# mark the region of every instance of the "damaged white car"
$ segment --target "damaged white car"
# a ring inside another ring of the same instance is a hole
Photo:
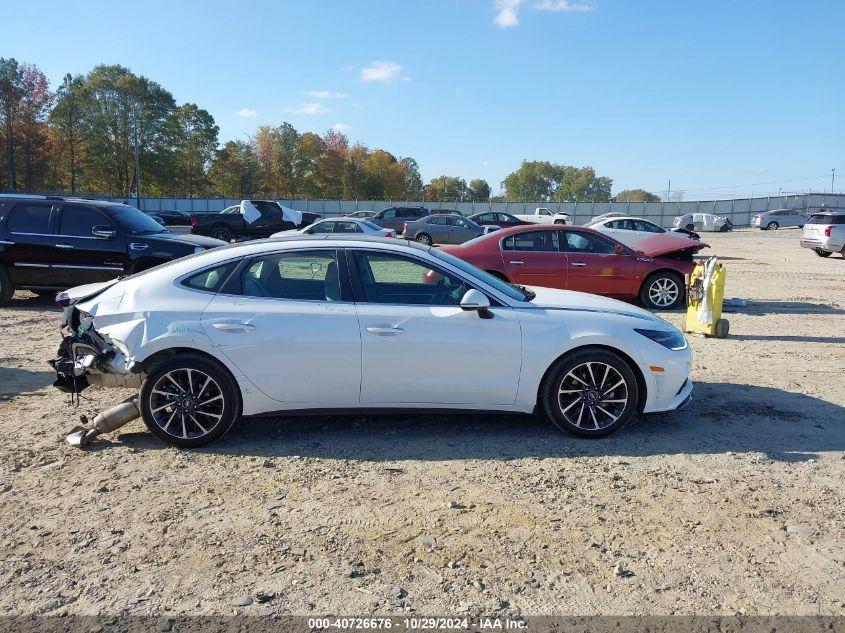
[[[90,385],[139,388],[139,395],[96,418],[93,427],[75,434],[80,445],[141,415],[149,430],[163,441],[182,447],[200,446],[223,436],[241,416],[310,410],[345,412],[360,410],[430,409],[523,412],[542,411],[560,428],[581,436],[601,436],[623,427],[635,414],[674,410],[689,402],[691,354],[684,336],[673,326],[648,312],[621,302],[585,293],[511,285],[437,249],[391,239],[331,236],[272,239],[235,244],[183,258],[123,279],[71,289],[58,295],[67,332],[54,361],[57,388],[76,393]]]

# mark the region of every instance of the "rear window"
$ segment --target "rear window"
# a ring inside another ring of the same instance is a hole
[[[807,224],[839,224],[837,216],[826,214],[820,214],[818,215],[814,215],[808,220]],[[841,219],[845,219],[845,216],[841,216],[840,215]]]
[[[47,234],[49,231],[49,223],[51,208],[50,204],[21,203],[14,206],[9,215],[7,226],[9,231],[19,233],[32,233]]]
[[[222,286],[237,263],[238,262],[228,262],[196,274],[183,280],[182,284],[193,289],[211,292],[217,292]]]

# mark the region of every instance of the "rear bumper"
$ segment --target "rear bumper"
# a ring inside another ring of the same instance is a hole
[[[801,247],[811,249],[818,249],[831,252],[838,252],[843,247],[834,245],[830,239],[821,239],[803,238],[803,236],[800,240]]]

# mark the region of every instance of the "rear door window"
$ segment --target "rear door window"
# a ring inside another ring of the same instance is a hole
[[[61,212],[60,225],[59,230],[60,234],[68,236],[87,237],[92,237],[92,230],[94,226],[101,226],[106,225],[112,227],[109,221],[99,212],[91,208],[79,205],[64,205]]]
[[[49,234],[50,214],[52,205],[41,203],[19,203],[11,209],[7,223],[8,230],[12,232],[20,233]]]
[[[542,252],[554,252],[559,250],[559,231],[529,231],[510,236],[503,241],[503,250],[519,251]]]
[[[808,220],[808,224],[833,224],[834,217],[831,215],[814,215]]]

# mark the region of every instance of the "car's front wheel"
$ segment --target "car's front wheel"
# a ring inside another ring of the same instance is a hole
[[[556,426],[574,435],[585,437],[596,437],[613,433],[628,423],[636,412],[639,394],[636,378],[628,363],[615,353],[602,348],[586,348],[572,353],[557,361],[548,374],[541,389],[540,403],[547,415]]]
[[[772,230],[776,230],[780,227],[779,226],[778,222],[772,221],[767,224],[766,229],[772,231]]]
[[[183,354],[172,357],[150,371],[141,387],[140,398],[141,414],[148,429],[157,437],[167,443],[183,448],[191,448],[205,445],[218,439],[228,432],[241,415],[241,402],[239,388],[231,374],[217,362],[197,354]]]
[[[684,299],[684,293],[683,282],[678,274],[667,271],[661,271],[648,277],[641,287],[640,299],[646,307],[657,310],[671,310],[680,306]]]
[[[425,233],[421,233],[414,239],[418,242],[427,246],[431,246],[433,242],[431,236]]]
[[[690,231],[694,231],[695,227],[695,225],[691,223],[690,223],[685,226],[686,230]]]

